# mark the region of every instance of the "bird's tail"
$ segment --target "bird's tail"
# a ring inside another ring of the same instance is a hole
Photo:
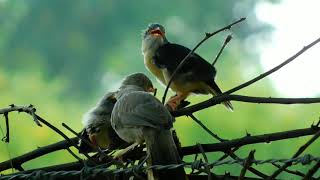
[[[176,164],[180,164],[181,160],[174,141],[170,130],[157,130],[153,128],[144,128],[143,132],[147,148],[147,153],[149,157],[148,161],[147,161],[149,165],[161,165]],[[179,167],[181,168],[166,170],[153,170],[152,172],[148,172],[148,179],[156,179],[165,180],[170,179],[181,180],[185,180],[186,178],[185,172],[183,167]]]
[[[206,84],[210,87],[208,88],[211,94],[215,96],[220,95],[218,94],[222,94],[222,92],[220,88],[218,86],[214,81],[211,81]],[[230,101],[225,101],[221,103],[229,110],[232,111],[234,110],[232,105]]]

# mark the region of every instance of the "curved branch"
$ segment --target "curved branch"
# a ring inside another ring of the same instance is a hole
[[[39,148],[22,155],[6,161],[0,163],[0,171],[3,171],[12,168],[13,165],[13,168],[21,167],[22,164],[26,162],[31,160],[56,151],[69,148],[71,146],[73,146],[66,140],[64,140],[47,146],[41,147]],[[70,141],[77,143],[78,138],[74,137],[75,138],[70,138]]]
[[[202,109],[216,105],[228,100],[229,101],[235,101],[251,103],[268,104],[305,104],[320,103],[320,98],[282,98],[262,97],[257,97],[238,95],[232,95],[226,94],[224,95],[215,97],[206,101],[193,105],[189,107],[183,108],[173,112],[172,113],[173,116],[177,117],[185,115],[189,115],[189,114]]]
[[[280,132],[268,134],[253,136],[248,136],[241,138],[228,141],[225,141],[220,143],[206,144],[202,144],[204,151],[209,152],[213,152],[222,151],[224,152],[229,150],[232,148],[238,147],[251,144],[262,143],[268,143],[272,141],[276,141],[285,139],[289,139],[304,136],[311,135],[317,133],[320,129],[320,127],[316,127],[312,126],[314,127],[309,128],[293,130],[290,131]],[[185,155],[189,155],[194,154],[199,152],[197,144],[193,146],[181,147],[181,154]]]

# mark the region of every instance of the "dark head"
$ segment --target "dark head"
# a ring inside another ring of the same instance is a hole
[[[160,46],[168,42],[165,35],[165,28],[161,25],[157,23],[152,23],[150,24],[149,24],[147,29],[143,32],[142,49],[142,50],[144,53],[149,50],[155,50]]]

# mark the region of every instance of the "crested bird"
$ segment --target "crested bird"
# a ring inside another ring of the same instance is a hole
[[[118,96],[119,90],[114,92],[109,92],[104,95],[93,108],[88,111],[85,115],[83,119],[84,129],[81,134],[83,137],[91,142],[93,146],[91,146],[80,140],[79,145],[80,143],[80,152],[91,152],[98,148],[107,149],[111,150],[125,147],[129,144],[122,140],[117,134],[112,127],[110,119],[113,108],[117,100],[116,97]],[[121,86],[136,84],[140,85],[145,91],[150,92],[154,91],[153,85],[149,78],[142,73],[136,73],[129,75],[122,81]]]
[[[167,40],[165,29],[162,25],[155,23],[149,25],[143,34],[142,47],[142,52],[144,56],[144,63],[147,69],[163,84],[167,86],[173,73],[184,58],[190,53],[190,49],[182,45],[171,43]],[[192,93],[197,94],[211,94],[214,96],[221,94],[221,90],[214,80],[216,73],[216,69],[202,57],[195,53],[193,53],[186,61],[179,71],[176,74],[170,86],[170,87],[176,94],[176,96],[171,97],[167,103],[172,109],[176,109],[177,105]],[[233,107],[229,100],[224,102],[222,102],[227,108],[232,111]]]
[[[121,87],[117,97],[117,101],[112,112],[111,119],[111,123],[119,137],[129,143],[134,143],[126,149],[127,150],[144,142],[146,143],[147,155],[148,159],[146,164],[153,165],[158,165],[177,164],[181,162],[171,130],[173,126],[174,119],[164,105],[155,97],[147,92],[139,85],[126,85]],[[148,171],[148,179],[185,179],[185,173],[182,167],[175,170],[156,170]]]

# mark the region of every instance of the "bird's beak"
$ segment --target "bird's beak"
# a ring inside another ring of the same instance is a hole
[[[98,144],[97,145],[96,134],[90,134],[89,137],[90,141],[92,144],[92,146],[93,144],[96,148]]]
[[[157,36],[164,36],[164,34],[158,27],[157,29],[152,30],[151,29],[150,34]]]
[[[157,88],[149,87],[151,88],[147,89],[147,93],[148,92],[155,94],[153,95],[156,96],[157,90]]]

